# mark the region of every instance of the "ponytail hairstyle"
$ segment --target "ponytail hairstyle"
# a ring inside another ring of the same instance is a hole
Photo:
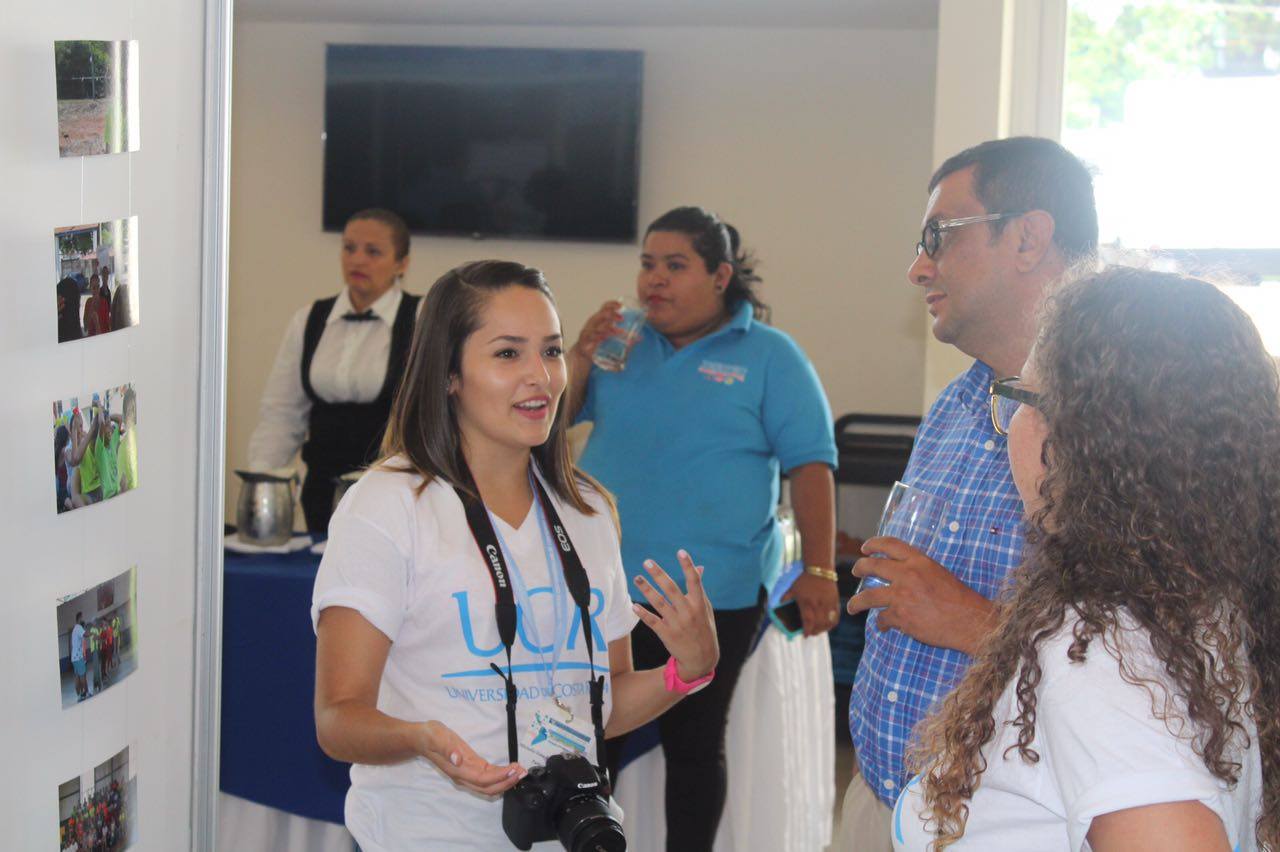
[[[395,261],[401,261],[408,256],[410,248],[410,233],[407,225],[401,216],[390,210],[382,208],[367,208],[355,213],[348,218],[346,224],[358,221],[374,221],[384,225],[390,230]]]
[[[755,271],[756,261],[754,255],[742,249],[740,236],[736,228],[720,219],[715,213],[698,206],[685,206],[673,209],[654,220],[646,229],[645,236],[653,232],[673,232],[687,236],[709,273],[714,273],[722,263],[731,264],[732,273],[723,295],[726,312],[732,314],[744,301],[752,305],[754,318],[768,323],[771,313],[769,306],[762,302],[753,288],[763,280]]]

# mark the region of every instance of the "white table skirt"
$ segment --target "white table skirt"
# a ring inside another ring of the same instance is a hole
[[[258,804],[242,798],[220,793],[218,801],[217,847],[219,852],[346,852],[353,852],[355,845],[353,839],[344,826],[318,820],[309,819]]]
[[[727,738],[729,788],[725,810],[714,848],[716,852],[753,852],[764,849],[780,852],[821,852],[830,842],[835,791],[833,681],[829,645],[826,636],[789,641],[771,626],[742,670],[730,710]],[[355,844],[344,826],[300,817],[225,794],[219,794],[218,852],[351,852]],[[665,846],[664,786],[666,769],[660,749],[655,748],[628,766],[620,777],[618,801],[627,815],[625,823],[629,852],[663,852]]]
[[[714,847],[715,852],[752,852],[765,849],[780,852],[820,852],[830,843],[835,791],[834,740],[834,693],[829,642],[825,636],[788,641],[782,633],[771,627],[743,668],[730,709],[726,746],[729,783],[726,806]],[[664,786],[666,769],[660,749],[655,748],[622,770],[617,800],[627,815],[624,826],[630,852],[663,852],[665,846]]]

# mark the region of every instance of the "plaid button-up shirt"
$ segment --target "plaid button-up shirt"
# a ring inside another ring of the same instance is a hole
[[[1023,545],[1023,507],[1012,478],[1004,438],[996,433],[989,416],[988,389],[994,372],[982,362],[977,362],[943,391],[922,423],[903,481],[949,501],[947,514],[927,555],[944,566],[968,586],[991,600],[1001,589],[1008,574],[1019,564]],[[971,660],[965,653],[924,644],[893,628],[882,633],[876,626],[878,611],[872,610],[867,621],[865,646],[853,685],[849,713],[850,729],[862,776],[882,802],[892,807],[907,778],[903,758],[914,727],[961,679]]]

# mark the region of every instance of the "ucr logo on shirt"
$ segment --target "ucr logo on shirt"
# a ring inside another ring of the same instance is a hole
[[[469,653],[480,659],[492,657],[503,651],[500,639],[492,648],[482,648],[478,646],[473,625],[473,617],[494,621],[492,605],[487,601],[474,616],[470,609],[469,592],[460,590],[452,595],[456,603],[461,635]],[[604,609],[604,596],[600,589],[593,586],[590,590],[589,616],[594,647],[601,650],[606,646],[598,620]],[[524,628],[524,614],[517,604],[517,641],[529,654],[551,654],[554,650],[553,644],[539,647],[530,640]],[[574,610],[564,651],[573,652],[580,641],[582,629],[580,612]],[[457,677],[475,675],[492,676],[492,670],[485,667],[473,671],[448,672],[444,677]],[[531,603],[537,595],[555,596],[550,585],[529,588],[529,596]],[[586,668],[588,663],[561,662],[560,668]],[[538,663],[521,669],[528,671],[545,669],[542,664]]]
[[[705,377],[717,383],[728,385],[745,382],[747,371],[745,366],[729,364],[707,360],[699,366],[698,371]]]

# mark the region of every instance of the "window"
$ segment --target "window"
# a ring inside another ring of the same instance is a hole
[[[1280,250],[1275,207],[1266,187],[1280,191],[1280,175],[1274,153],[1280,141],[1280,0],[1237,0],[1233,2],[1135,2],[1131,0],[1072,0],[1069,11],[1062,142],[1099,169],[1098,190],[1103,240],[1132,248]]]
[[[1280,143],[1280,0],[1069,0],[1062,133],[1062,143],[1094,167],[1102,245],[1166,254],[1190,267],[1227,267],[1257,287],[1230,288],[1233,297],[1256,319],[1273,353],[1280,354],[1280,267],[1280,219],[1275,206],[1280,195],[1280,168],[1274,155]]]

